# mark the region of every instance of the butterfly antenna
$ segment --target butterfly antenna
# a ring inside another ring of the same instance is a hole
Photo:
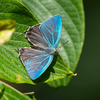
[[[56,49],[58,49],[64,45],[69,42],[69,40],[67,41],[59,47]]]

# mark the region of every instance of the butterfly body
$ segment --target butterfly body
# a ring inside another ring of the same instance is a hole
[[[50,47],[41,48],[43,47],[33,46],[34,45],[30,46],[34,49],[38,49],[39,50],[44,51],[49,54],[51,55],[52,54],[58,54],[58,52],[55,48],[48,46]]]
[[[45,23],[39,24],[29,28],[27,32],[26,30],[26,38],[34,45],[30,46],[33,48],[29,48],[25,47],[20,49],[19,51],[19,55],[23,64],[24,65],[27,72],[30,78],[33,80],[37,79],[38,77],[42,75],[49,66],[51,63],[53,59],[54,54],[58,54],[58,51],[56,49],[59,43],[61,36],[62,23],[60,15],[57,15],[53,17],[44,22]]]
[[[45,52],[49,54],[55,54],[56,49],[52,47],[47,47],[46,49],[45,47]]]

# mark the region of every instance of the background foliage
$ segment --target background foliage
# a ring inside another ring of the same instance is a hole
[[[33,93],[31,96],[30,94],[31,98],[27,95],[23,94],[20,92],[16,90],[12,87],[3,82],[0,81],[0,100],[36,100],[33,95]]]

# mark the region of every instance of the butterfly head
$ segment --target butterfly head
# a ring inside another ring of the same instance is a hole
[[[56,54],[60,54],[59,53],[56,49],[54,53]]]

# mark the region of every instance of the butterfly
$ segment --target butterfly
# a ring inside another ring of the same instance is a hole
[[[20,49],[19,52],[19,56],[29,76],[32,80],[34,80],[40,77],[45,71],[49,66],[51,63],[53,59],[54,54],[58,54],[58,51],[56,49],[60,41],[62,28],[62,20],[60,15],[57,15],[47,20],[41,24],[39,24],[29,28],[26,32],[26,37],[33,45],[32,44],[31,48],[25,47]]]

